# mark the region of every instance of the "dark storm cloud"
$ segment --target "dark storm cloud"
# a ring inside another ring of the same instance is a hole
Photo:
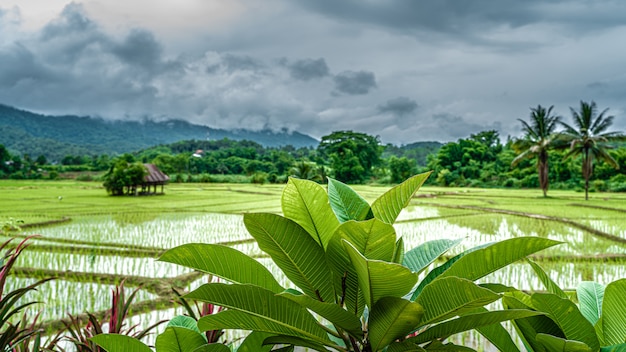
[[[7,89],[14,87],[23,80],[42,81],[53,79],[53,74],[47,70],[29,49],[19,43],[15,43],[4,50],[0,49],[0,87]]]
[[[148,69],[156,69],[162,62],[162,46],[157,42],[152,33],[145,30],[137,29],[133,29],[128,35],[122,43],[116,44],[112,47],[112,52],[116,54],[120,59],[127,63]]]
[[[457,33],[470,28],[489,26],[503,24],[518,26],[532,22],[536,17],[532,5],[538,1],[496,0],[466,0],[462,1],[448,0],[400,0],[389,2],[350,0],[339,1],[329,0],[301,0],[300,3],[309,8],[329,16],[360,22],[365,22],[387,27],[409,29],[424,29],[441,32],[453,32]]]
[[[448,138],[445,139],[451,139],[464,138],[469,136],[469,134],[483,131],[492,130],[500,131],[502,128],[500,121],[496,121],[489,123],[479,123],[466,121],[463,117],[446,113],[442,113],[433,115],[433,120],[435,124],[435,128],[439,133],[443,132],[447,134]]]
[[[368,94],[370,90],[377,87],[374,73],[366,71],[344,71],[334,76],[335,89],[340,92],[351,95],[361,95]]]
[[[390,113],[398,115],[404,115],[412,113],[418,108],[418,104],[414,100],[407,97],[397,97],[399,98],[390,99],[384,104],[378,106],[378,111],[382,113]]]
[[[45,41],[57,37],[70,36],[74,36],[81,33],[92,33],[97,30],[97,25],[86,16],[85,16],[81,5],[74,3],[70,3],[64,8],[59,17],[46,25],[43,29],[41,35],[41,39]]]
[[[222,55],[222,64],[228,72],[243,71],[256,71],[260,69],[264,66],[261,61],[254,58],[250,56],[244,55],[224,54],[226,55]]]
[[[322,78],[328,76],[330,72],[325,60],[322,57],[317,59],[306,59],[298,60],[292,63],[286,63],[287,67],[289,68],[290,76],[295,79],[305,81]]]
[[[219,55],[219,62],[213,63],[206,67],[205,72],[209,74],[214,74],[221,70],[221,71],[232,74],[232,73],[240,71],[256,72],[264,68],[265,66],[262,61],[259,60],[247,55],[239,55],[227,53]]]
[[[144,30],[133,30],[121,41],[104,33],[99,26],[86,16],[81,5],[72,3],[67,5],[58,17],[42,28],[38,36],[13,43],[0,49],[0,99],[5,102],[28,108],[62,111],[104,113],[115,107],[125,106],[126,110],[120,114],[142,111],[156,102],[159,92],[153,79],[168,74],[175,68],[181,69],[173,62],[164,60],[161,47],[152,34]]]
[[[560,0],[547,1],[539,0],[520,1],[516,0],[397,0],[392,2],[351,0],[338,1],[332,0],[300,0],[298,3],[325,16],[360,25],[372,25],[415,36],[423,40],[441,40],[439,36],[432,37],[435,33],[453,40],[471,41],[472,43],[510,45],[514,38],[504,42],[486,40],[486,37],[503,28],[518,28],[529,25],[544,24],[565,28],[569,34],[624,25],[626,17],[626,2],[617,1],[599,2]]]

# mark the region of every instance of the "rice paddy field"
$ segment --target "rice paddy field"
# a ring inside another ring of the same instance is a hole
[[[140,287],[132,312],[132,322],[145,326],[161,319],[168,319],[183,311],[172,302],[172,287],[189,290],[208,280],[191,270],[155,260],[163,251],[181,244],[195,242],[227,244],[256,258],[272,270],[277,271],[248,234],[243,224],[242,215],[247,212],[280,212],[280,197],[284,185],[220,184],[169,184],[164,195],[140,197],[109,197],[99,183],[66,181],[19,181],[1,180],[0,185],[0,223],[14,219],[23,220],[22,230],[0,237],[0,241],[37,234],[26,251],[21,255],[7,284],[8,291],[46,277],[55,277],[27,297],[40,302],[35,306],[50,331],[63,328],[62,320],[86,312],[101,313],[110,307],[111,290],[124,279],[127,291]],[[541,236],[563,241],[560,245],[533,257],[563,289],[574,289],[581,280],[592,280],[605,284],[626,276],[626,193],[592,193],[586,202],[582,193],[550,190],[548,198],[543,198],[540,190],[513,190],[436,188],[424,187],[416,195],[395,226],[398,235],[403,237],[407,250],[425,241],[442,238],[465,239],[449,256],[477,245],[519,236]],[[519,262],[484,278],[528,290],[544,290],[528,264]],[[381,186],[354,186],[358,193],[371,202],[389,188]]]

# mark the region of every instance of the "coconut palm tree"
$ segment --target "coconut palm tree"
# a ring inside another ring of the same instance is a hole
[[[563,140],[569,144],[569,151],[564,158],[581,155],[582,157],[582,175],[585,180],[585,199],[588,200],[588,196],[589,180],[593,171],[593,160],[596,159],[604,161],[617,169],[619,166],[613,157],[606,151],[612,147],[606,143],[617,141],[625,140],[626,138],[621,132],[605,132],[613,123],[614,116],[606,116],[607,108],[598,114],[596,103],[593,101],[590,103],[580,101],[580,111],[570,108],[574,122],[574,127],[562,122],[559,123],[565,128],[561,135]]]
[[[309,180],[317,182],[323,182],[323,177],[320,173],[320,169],[316,168],[314,163],[304,161],[300,161],[293,166],[290,170],[290,176],[301,179]]]
[[[515,141],[513,145],[514,150],[519,154],[512,162],[513,167],[517,165],[523,159],[536,156],[540,188],[542,189],[544,197],[546,197],[549,184],[548,150],[555,147],[556,136],[555,131],[558,123],[562,117],[552,114],[553,105],[547,109],[539,105],[535,108],[530,108],[530,124],[521,119],[517,119],[523,124],[522,130],[526,133],[524,137]]]

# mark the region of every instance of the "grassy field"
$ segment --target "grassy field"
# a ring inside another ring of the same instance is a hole
[[[154,260],[165,250],[184,243],[195,242],[224,243],[256,257],[271,268],[271,264],[248,235],[243,225],[242,214],[248,212],[280,212],[280,199],[283,185],[219,184],[169,184],[165,195],[141,197],[109,197],[99,183],[64,181],[0,181],[0,223],[15,218],[25,222],[21,233],[11,233],[18,236],[39,235],[17,263],[16,275],[8,284],[10,289],[42,277],[57,277],[29,297],[46,303],[39,306],[51,329],[61,328],[60,319],[86,311],[99,312],[109,306],[111,288],[125,278],[127,287],[142,287],[134,311],[138,323],[173,317],[175,307],[171,302],[171,286],[189,289],[207,280],[192,271]],[[463,245],[450,255],[476,245],[518,236],[541,236],[561,240],[563,244],[534,257],[561,286],[572,289],[582,280],[593,280],[606,283],[626,276],[626,194],[593,193],[587,202],[582,193],[550,190],[548,198],[543,198],[540,190],[508,190],[441,188],[423,187],[395,225],[397,233],[404,237],[407,250],[425,241],[440,238],[464,238]],[[493,279],[524,289],[543,289],[526,263],[519,263],[495,273],[484,281]],[[370,202],[388,189],[381,186],[354,186]]]

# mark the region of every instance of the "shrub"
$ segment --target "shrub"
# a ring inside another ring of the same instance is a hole
[[[527,293],[516,290],[507,291],[502,301],[506,309],[525,309],[532,310],[543,314],[527,318],[514,319],[513,322],[526,347],[528,352],[577,351],[598,351],[605,352],[626,350],[626,307],[624,303],[624,292],[626,292],[626,279],[617,280],[605,286],[595,282],[584,281],[579,284],[576,290],[576,297],[575,302],[545,273],[541,267],[533,262],[528,261],[535,273],[546,288],[547,292],[535,293]]]
[[[18,257],[28,246],[28,241],[34,236],[30,236],[23,240],[15,248],[9,248],[5,254],[0,259],[0,351],[23,351],[28,348],[28,344],[32,342],[38,347],[40,342],[40,337],[43,331],[38,327],[37,320],[37,316],[33,319],[29,319],[27,314],[24,311],[30,306],[36,303],[32,301],[22,303],[21,299],[30,291],[36,290],[37,287],[51,279],[51,278],[40,280],[30,285],[5,293],[5,285],[11,269]],[[0,252],[8,248],[13,239],[9,239],[0,245]],[[14,224],[9,224],[0,228],[0,235],[7,229],[14,229]],[[24,313],[22,317],[19,321],[19,314]],[[55,341],[50,344],[54,345]]]
[[[244,213],[244,224],[258,245],[297,288],[285,289],[263,264],[231,247],[214,244],[187,244],[168,250],[159,260],[181,265],[216,276],[229,283],[207,283],[186,295],[185,298],[225,307],[224,311],[200,318],[197,322],[198,331],[237,329],[253,331],[243,343],[250,351],[266,351],[279,344],[287,351],[299,345],[318,351],[407,351],[436,350],[467,350],[450,343],[442,343],[448,336],[474,328],[500,346],[514,345],[510,336],[499,323],[506,320],[522,318],[541,314],[528,309],[512,311],[488,311],[483,307],[499,299],[503,285],[483,284],[479,285],[474,282],[492,272],[539,250],[555,245],[557,241],[536,237],[520,237],[467,250],[431,270],[430,265],[461,241],[440,239],[424,243],[406,252],[402,238],[397,238],[393,225],[400,213],[429,175],[419,174],[391,189],[370,204],[345,184],[329,178],[328,191],[313,181],[290,179],[282,194],[282,215],[270,213]],[[205,350],[206,341],[199,332],[187,329],[187,350]],[[156,351],[171,337],[157,337]],[[330,325],[320,323],[324,318]]]
[[[251,177],[250,181],[254,184],[263,184],[267,183],[267,179],[268,177],[267,173],[261,172],[255,172]]]

